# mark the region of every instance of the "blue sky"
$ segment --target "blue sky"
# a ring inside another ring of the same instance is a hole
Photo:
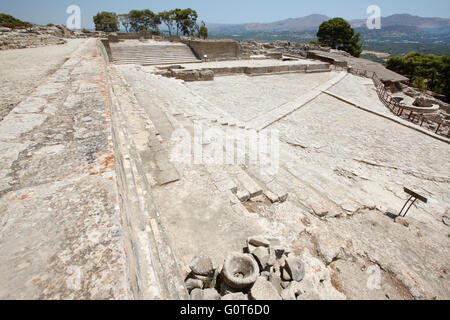
[[[66,9],[69,5],[74,4],[80,6],[82,14],[82,27],[89,28],[93,27],[92,18],[98,11],[113,11],[119,13],[127,12],[133,9],[142,9],[147,8],[157,12],[169,9],[190,7],[197,10],[201,19],[209,23],[235,23],[258,22],[271,22],[288,18],[294,18],[316,13],[324,14],[332,17],[339,16],[347,19],[366,18],[366,8],[370,5],[377,5],[381,8],[382,16],[386,16],[397,13],[406,13],[428,17],[435,17],[450,18],[450,0],[344,0],[340,1],[332,0],[281,0],[277,1],[271,0],[225,0],[221,1],[207,0],[166,0],[162,1],[142,0],[24,0],[14,0],[10,1],[0,0],[0,12],[11,14],[22,20],[40,24],[55,23],[65,23],[67,18]]]

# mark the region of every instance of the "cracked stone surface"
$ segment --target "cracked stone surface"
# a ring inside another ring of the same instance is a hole
[[[108,103],[105,95],[106,81],[103,71],[103,62],[98,55],[95,40],[71,42],[71,50],[77,49],[65,64],[41,85],[0,123],[1,174],[0,195],[0,299],[122,299],[128,297],[128,290],[120,213],[117,209],[116,181]],[[49,48],[35,48],[23,52],[40,54],[43,49],[48,54]],[[39,76],[48,65],[43,64],[32,76]],[[87,86],[91,88],[89,92],[81,90]],[[58,59],[53,59],[51,63],[58,63]],[[10,67],[15,67],[12,59]],[[2,55],[11,53],[5,50]]]
[[[289,192],[288,200],[282,203],[248,201],[239,217],[219,215],[219,222],[211,223],[212,213],[218,209],[220,190],[212,192],[206,187],[213,184],[210,177],[199,167],[177,165],[183,178],[175,184],[155,189],[156,199],[166,222],[176,251],[184,266],[197,254],[192,244],[178,241],[177,234],[181,232],[187,234],[182,239],[191,238],[219,264],[224,260],[222,250],[233,251],[242,241],[242,237],[260,234],[286,238],[293,252],[301,258],[306,248],[317,262],[311,266],[320,275],[322,268],[327,275],[324,280],[317,274],[310,280],[306,272],[305,278],[315,290],[309,298],[390,299],[412,299],[447,298],[450,279],[448,275],[449,259],[448,227],[442,222],[449,205],[449,164],[450,148],[448,144],[378,116],[356,108],[323,93],[298,110],[271,125],[268,129],[277,129],[280,133],[280,170],[270,178]],[[215,107],[237,118],[247,118],[274,108],[301,95],[336,76],[335,72],[323,74],[274,75],[251,78],[241,75],[220,77],[209,83],[183,83],[148,75],[147,82],[158,85],[158,89],[146,88],[158,96],[160,107],[175,117],[177,124],[185,125],[189,122],[176,115],[192,104],[189,113],[200,118],[208,113],[195,107],[195,103],[201,98],[205,106]],[[340,94],[380,113],[387,112],[376,95],[370,80],[349,75],[329,90]],[[397,213],[408,198],[403,191],[404,186],[414,189],[429,199],[428,204],[416,203],[407,218],[409,228],[396,223],[384,214],[388,212]],[[371,275],[368,270],[379,268],[380,287],[373,288],[368,285]],[[238,227],[242,217],[249,217],[257,230],[251,231]],[[222,234],[222,226],[239,232],[240,236],[231,239]],[[202,239],[194,232],[207,230],[216,236]],[[211,127],[219,124],[202,120],[202,124]],[[172,85],[177,87],[182,94],[178,97],[172,89]],[[321,280],[327,282],[325,289],[320,289]],[[231,208],[222,205],[217,213]],[[171,199],[170,205],[165,205],[167,197]],[[183,211],[190,217],[183,220]],[[229,206],[236,206],[232,201]]]

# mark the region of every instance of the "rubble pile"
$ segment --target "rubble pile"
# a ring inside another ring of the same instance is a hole
[[[345,296],[332,287],[329,272],[320,260],[313,258],[306,249],[302,258],[292,253],[289,248],[278,239],[261,236],[249,238],[243,253],[235,252],[229,254],[222,265],[218,268],[214,267],[212,259],[205,254],[201,254],[193,259],[189,266],[190,272],[185,281],[186,287],[190,295],[191,300],[300,300],[323,299],[345,299]]]

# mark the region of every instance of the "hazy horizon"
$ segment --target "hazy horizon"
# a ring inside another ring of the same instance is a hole
[[[65,24],[68,16],[66,12],[67,7],[74,4],[80,6],[82,17],[82,28],[93,28],[92,18],[98,11],[112,11],[118,13],[126,13],[133,9],[149,9],[156,12],[178,8],[185,8],[189,7],[197,10],[200,19],[209,24],[232,24],[255,23],[267,23],[292,18],[304,17],[313,14],[320,14],[332,17],[338,16],[349,20],[367,18],[366,10],[369,5],[378,5],[381,9],[381,13],[384,18],[393,14],[409,14],[424,17],[450,18],[450,0],[432,0],[427,2],[415,0],[406,1],[402,0],[395,1],[381,0],[376,1],[356,0],[350,0],[339,3],[329,0],[324,0],[313,3],[302,1],[280,1],[276,3],[267,0],[253,1],[242,1],[230,0],[225,3],[213,3],[205,0],[189,1],[169,0],[153,4],[143,0],[122,1],[114,0],[107,1],[103,0],[96,1],[50,0],[35,1],[29,0],[17,0],[13,2],[1,2],[0,7],[0,12],[10,14],[22,20],[43,25],[50,23]]]

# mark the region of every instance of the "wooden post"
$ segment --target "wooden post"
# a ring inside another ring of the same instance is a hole
[[[439,130],[442,123],[441,122],[437,122],[438,124],[438,126],[435,133],[437,134]]]

